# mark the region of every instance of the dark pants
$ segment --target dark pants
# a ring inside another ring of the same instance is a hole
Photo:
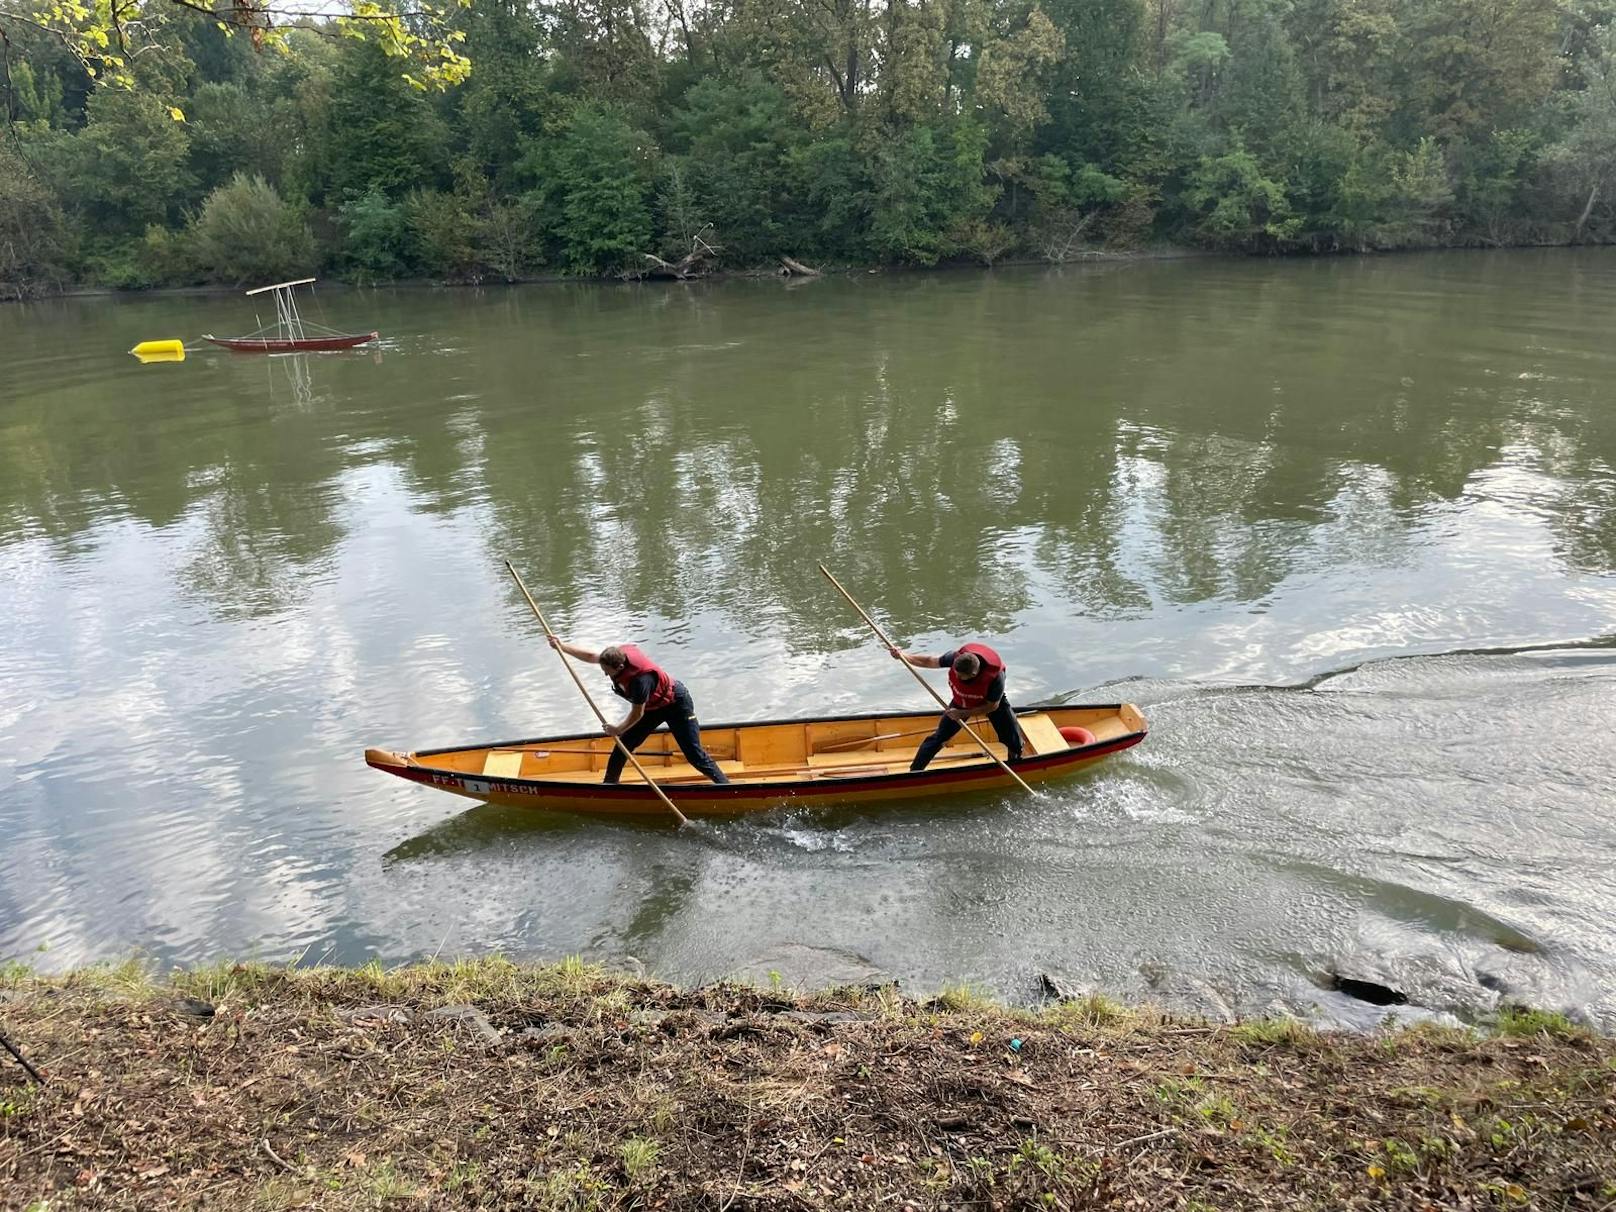
[[[1001,699],[997,708],[987,717],[1000,741],[1006,746],[1008,760],[1014,761],[1022,757],[1022,741],[1012,708],[1007,699]],[[922,742],[910,767],[912,771],[922,770],[928,765],[944,745],[960,731],[961,724],[944,715],[935,731]],[[974,729],[980,730],[977,724],[973,724]]]
[[[662,725],[666,725],[689,763],[716,784],[726,784],[730,781],[701,745],[698,724],[690,694],[681,682],[675,681],[673,685],[674,701],[666,707],[646,711],[637,723],[621,735],[623,746],[632,751],[638,748],[652,732]],[[618,782],[626,760],[623,749],[614,745],[606,767],[604,782],[609,784]]]

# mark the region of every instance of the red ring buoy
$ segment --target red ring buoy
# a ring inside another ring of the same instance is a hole
[[[1094,734],[1085,728],[1078,726],[1064,726],[1059,728],[1060,735],[1074,748],[1078,748],[1094,744],[1096,740]]]

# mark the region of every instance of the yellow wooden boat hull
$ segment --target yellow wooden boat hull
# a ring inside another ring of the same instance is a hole
[[[1012,779],[962,732],[946,745],[924,772],[907,770],[920,741],[935,727],[938,715],[932,711],[707,726],[701,729],[703,745],[732,781],[727,785],[714,785],[686,763],[670,733],[655,732],[635,753],[650,776],[688,817],[733,817],[784,806],[861,805],[1012,787]],[[371,747],[364,756],[370,766],[402,778],[487,803],[604,816],[667,816],[667,809],[630,765],[619,784],[603,784],[603,771],[614,742],[598,734],[581,734],[403,753]],[[1027,744],[1014,769],[1025,782],[1037,783],[1071,774],[1145,740],[1147,724],[1137,706],[1126,704],[1033,708],[1016,713]],[[972,724],[1001,759],[1005,753],[984,721]]]

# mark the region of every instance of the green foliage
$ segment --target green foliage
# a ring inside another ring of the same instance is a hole
[[[110,235],[140,233],[148,224],[169,222],[193,200],[195,179],[187,166],[189,135],[187,126],[174,120],[167,97],[140,91],[105,90],[90,95],[85,126],[65,148],[68,197],[84,211],[100,233]]]
[[[1282,24],[1279,8],[1257,5],[1249,20],[1241,22],[1229,46],[1229,61],[1215,109],[1218,121],[1228,129],[1239,132],[1245,143],[1266,156],[1279,146],[1301,110],[1302,81],[1294,50]]]
[[[986,130],[964,118],[945,126],[915,128],[882,147],[875,155],[872,248],[881,257],[929,265],[956,252],[969,226],[986,218],[997,192],[985,182],[983,157],[986,145]]]
[[[36,74],[28,61],[22,60],[11,67],[9,83],[9,101],[13,117],[20,122],[53,125],[61,121],[63,108],[63,89],[60,77],[47,68]]]
[[[428,275],[437,278],[460,279],[471,273],[477,261],[475,246],[476,220],[466,209],[463,198],[452,193],[433,190],[418,190],[410,194],[405,204],[405,217],[409,228],[415,261]]]
[[[519,279],[547,262],[580,274],[638,273],[648,252],[675,260],[705,241],[727,266],[769,265],[784,254],[827,263],[933,264],[1032,255],[1054,262],[1163,240],[1253,254],[1616,239],[1616,25],[1606,0],[1241,0],[1215,5],[1140,4],[1139,0],[897,0],[881,6],[752,0],[662,10],[615,0],[534,5],[508,0],[421,9],[405,21],[385,6],[344,27],[309,21],[238,37],[171,0],[151,0],[118,36],[106,6],[48,5],[43,28],[1,19],[9,46],[0,92],[12,157],[0,182],[0,291],[15,295],[81,279],[129,287],[232,277],[287,258],[359,278]],[[235,256],[197,237],[210,200],[257,178],[281,200],[257,197],[274,221]],[[253,8],[219,12],[237,34]]]
[[[397,199],[411,189],[436,182],[445,164],[447,139],[441,121],[421,95],[402,78],[381,48],[370,41],[346,44],[332,75],[324,135],[328,174],[326,194],[344,200],[375,191]]]
[[[664,189],[666,232],[672,244],[688,246],[690,237],[705,225],[712,224],[711,242],[722,244],[727,260],[745,265],[767,259],[781,250],[782,227],[777,212],[780,174],[795,137],[785,93],[759,75],[753,74],[731,81],[708,77],[691,88],[669,122],[667,146],[673,152]]]
[[[210,190],[231,180],[236,174],[247,173],[275,182],[281,179],[284,160],[288,153],[286,135],[287,123],[266,119],[263,109],[265,99],[243,84],[206,82],[198,85],[185,103],[186,125],[190,135],[188,167],[202,185]]]
[[[1152,84],[1140,69],[1145,49],[1144,6],[1133,0],[1050,0],[1044,7],[1063,40],[1064,50],[1052,69],[1045,98],[1050,120],[1036,138],[1034,151],[1056,153],[1073,163],[1091,162],[1107,173],[1127,173],[1148,151]]]
[[[1462,221],[1483,241],[1495,244],[1507,243],[1529,232],[1530,215],[1523,192],[1536,162],[1537,136],[1530,130],[1512,129],[1491,131],[1484,139],[1460,143],[1456,204]]]
[[[52,190],[36,176],[30,164],[5,141],[0,139],[0,301],[30,297],[51,287],[64,277],[68,237],[64,218]]]
[[[314,258],[313,236],[298,209],[285,201],[277,190],[262,177],[238,172],[228,183],[211,192],[189,230],[190,253],[203,280],[241,284],[281,280],[309,270]]]
[[[785,164],[786,195],[794,202],[790,210],[789,230],[795,234],[795,243],[812,256],[862,260],[876,255],[870,243],[871,216],[876,204],[870,167],[846,135],[820,139],[791,149]]]
[[[610,273],[629,268],[651,244],[652,146],[647,136],[630,125],[624,112],[616,106],[584,103],[573,110],[563,134],[548,156],[549,178],[545,198],[564,262],[577,273]]]
[[[159,0],[145,5],[67,2],[23,6],[26,18],[17,20],[18,26],[33,27],[57,43],[86,71],[117,87],[135,83],[134,57],[155,50],[166,53],[193,48],[198,11],[210,14],[207,25],[242,36],[254,49],[287,46],[289,32],[281,12],[247,4],[203,8],[182,0]],[[417,88],[446,87],[464,81],[471,65],[459,48],[463,35],[449,28],[446,17],[454,9],[429,5],[402,7],[375,0],[352,0],[349,11],[332,17],[332,29],[350,38],[367,39],[394,62],[401,77]]]
[[[1213,246],[1256,251],[1270,250],[1283,245],[1298,233],[1300,221],[1293,213],[1283,184],[1265,176],[1255,156],[1238,144],[1232,151],[1217,157],[1203,157],[1191,177],[1186,200],[1200,215],[1196,233]]]
[[[467,82],[453,95],[458,109],[456,125],[461,133],[466,151],[478,167],[499,182],[508,184],[522,155],[524,138],[541,127],[551,107],[542,52],[544,33],[535,9],[516,0],[480,0],[462,13],[459,21],[467,36],[464,50],[477,66]]]
[[[393,202],[380,189],[374,189],[343,204],[337,213],[343,232],[344,267],[360,281],[386,280],[404,276],[409,268],[411,239],[408,214],[404,204]]]

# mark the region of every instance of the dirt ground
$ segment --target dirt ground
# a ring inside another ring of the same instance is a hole
[[[542,968],[485,960],[385,971],[226,966],[156,979],[135,963],[52,978],[13,968],[0,975],[0,1030],[47,1078],[40,1087],[0,1051],[0,1209],[452,1209],[971,1209],[1516,1208],[1616,1210],[1616,1044],[1545,1013],[1510,1012],[1489,1032],[1425,1028],[1366,1035],[1322,1034],[1283,1019],[1220,1027],[1088,998],[1017,1013],[961,990],[921,1004],[887,989],[849,989],[807,996],[729,985],[686,991],[570,963]]]

